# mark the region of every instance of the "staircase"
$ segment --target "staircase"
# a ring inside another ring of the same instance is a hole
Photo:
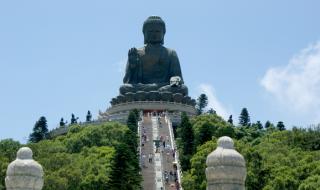
[[[181,179],[179,162],[173,135],[172,124],[169,117],[163,116],[151,116],[151,114],[146,114],[148,115],[143,116],[143,120],[139,124],[140,146],[140,156],[141,170],[143,179],[142,186],[144,190],[170,190],[183,189],[176,186],[180,186]]]

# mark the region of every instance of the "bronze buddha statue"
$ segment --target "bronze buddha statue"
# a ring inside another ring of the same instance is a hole
[[[131,48],[128,53],[128,59],[125,74],[123,81],[124,84],[120,87],[120,95],[112,99],[111,104],[114,105],[119,103],[135,101],[169,101],[185,103],[190,105],[194,105],[194,101],[188,95],[188,89],[184,84],[178,56],[174,50],[167,48],[163,46],[164,40],[164,36],[166,32],[165,22],[159,16],[149,16],[143,25],[144,46],[140,48]]]
[[[145,46],[141,48],[130,48],[128,55],[128,60],[126,68],[126,72],[123,81],[124,84],[120,87],[120,94],[124,95],[129,92],[134,93],[141,91],[148,92],[153,91],[177,93],[181,93],[183,95],[188,95],[188,89],[184,84],[178,57],[175,51],[163,46],[166,29],[164,21],[159,16],[151,16],[143,23],[143,30]],[[174,77],[174,83],[170,83],[171,77]]]

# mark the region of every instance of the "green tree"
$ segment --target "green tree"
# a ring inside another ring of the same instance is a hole
[[[137,126],[135,128],[136,129],[135,131],[131,131],[131,130],[126,131],[124,138],[123,143],[127,145],[130,150],[130,154],[128,155],[128,159],[130,162],[131,169],[130,170],[132,173],[131,179],[128,181],[131,181],[133,189],[139,188],[142,180],[141,171],[140,172],[141,169],[139,163],[138,145],[138,141]],[[135,114],[136,120],[139,118],[139,112],[136,110],[131,111]],[[137,122],[139,121],[136,121],[136,126],[137,124]]]
[[[8,166],[10,162],[9,162],[8,158],[5,157],[1,155],[1,152],[0,155],[0,180],[1,178],[0,185],[0,190],[5,190],[5,180],[4,180],[6,176],[6,171]]]
[[[30,134],[29,139],[30,142],[36,143],[42,140],[47,138],[48,136],[48,132],[47,121],[45,117],[43,116],[39,118],[39,119],[35,124],[33,130],[34,131]]]
[[[246,156],[246,160],[248,164],[247,166],[248,170],[248,172],[246,182],[246,186],[248,190],[264,189],[262,188],[264,187],[268,176],[266,175],[270,172],[263,168],[263,161],[262,157],[258,152],[253,149],[252,149],[244,156]]]
[[[242,126],[249,126],[250,124],[250,118],[247,108],[243,108],[240,114],[239,119],[239,124]]]
[[[263,126],[260,121],[257,121],[256,125],[260,131],[261,130],[263,129]]]
[[[179,137],[181,138],[182,147],[181,166],[183,170],[186,170],[190,168],[190,158],[194,151],[194,135],[193,131],[192,126],[186,113],[184,112],[183,111],[181,118],[181,123],[179,127],[180,133]]]
[[[213,136],[218,137],[222,135],[229,135],[233,136],[234,130],[231,124],[227,123],[224,119],[219,116],[215,114],[203,114],[192,118],[191,123],[193,129],[194,135],[195,140],[194,147],[201,145],[207,141],[212,139]]]
[[[206,112],[209,114],[216,114],[216,111],[212,108],[211,108]]]
[[[186,154],[192,155],[194,150],[194,135],[191,123],[190,124],[189,118],[185,112],[183,112],[181,118],[181,122],[180,126],[181,132],[180,130],[181,134],[180,136],[183,143],[184,141],[183,149],[183,153]]]
[[[132,110],[135,114],[138,121],[139,120],[140,112],[138,109],[134,109]]]
[[[270,121],[266,121],[265,125],[265,129],[266,129],[270,128],[272,124],[271,123]]]
[[[134,133],[137,133],[138,123],[137,113],[134,111],[130,111],[128,116],[127,123],[128,128]]]
[[[302,184],[301,183],[298,190],[319,190],[320,188],[320,174],[318,175],[316,175],[308,177],[306,180],[304,180]]]
[[[228,136],[232,138],[236,135],[235,134],[234,127],[233,127],[229,125],[225,126],[219,127],[218,128],[216,132],[216,137]]]
[[[182,185],[184,189],[189,190],[206,190],[206,178],[205,174],[206,164],[206,159],[209,154],[217,147],[216,140],[214,137],[212,140],[208,141],[204,144],[197,147],[197,151],[192,157],[190,160],[191,162],[191,169],[184,173],[184,175],[182,179]]]
[[[116,151],[114,160],[114,164],[112,168],[111,178],[110,183],[110,189],[115,190],[137,190],[141,188],[140,183],[140,177],[136,177],[139,176],[136,172],[135,168],[130,165],[132,157],[132,153],[127,145],[123,143],[120,143],[120,144],[116,146]]]
[[[203,113],[204,109],[208,104],[208,96],[207,98],[206,94],[202,94],[198,97],[196,106],[197,114],[199,115]]]
[[[286,129],[284,123],[281,121],[280,120],[277,124],[276,128],[281,131],[285,130]]]
[[[4,180],[6,176],[6,171],[9,164],[12,161],[16,158],[16,154],[21,145],[18,141],[15,141],[11,139],[5,139],[0,141],[0,179],[2,179],[0,183],[0,190],[5,190],[5,187]]]
[[[265,190],[309,190],[319,189],[320,159],[319,145],[320,139],[320,127],[314,127],[307,129],[294,128],[291,130],[278,131],[271,123],[267,130],[259,130],[258,122],[249,127],[245,126],[229,127],[235,131],[235,149],[242,154],[246,161],[247,172],[246,187],[249,190],[254,190],[258,189]],[[205,144],[196,143],[196,150],[191,157],[188,155],[182,155],[181,159],[181,163],[188,163],[188,158],[191,163],[190,169],[184,170],[184,176],[182,184],[185,190],[194,189],[205,190],[206,186],[205,173],[206,164],[205,164],[208,154],[216,147],[210,143],[216,142],[213,140],[205,142]],[[220,120],[218,116],[212,115],[202,115],[192,118],[191,122],[194,132],[195,138],[195,142],[200,142],[199,135],[202,130],[206,129],[207,124],[213,132],[213,139],[218,138],[221,131],[228,132],[227,127],[229,124]]]
[[[199,143],[202,144],[203,144],[208,141],[211,140],[213,134],[211,128],[214,127],[209,124],[211,123],[204,123],[200,129],[199,134]]]
[[[48,190],[84,190],[125,189],[140,189],[141,179],[139,163],[137,151],[137,135],[130,131],[127,126],[113,122],[107,122],[97,126],[89,124],[80,126],[76,125],[71,126],[68,133],[62,136],[58,136],[53,139],[40,141],[37,143],[30,143],[26,145],[33,150],[34,159],[38,161],[43,166],[45,175],[45,181],[43,189]],[[6,170],[9,163],[15,158],[17,150],[21,145],[17,142],[10,139],[0,141],[0,179],[4,179],[6,174]],[[120,181],[126,185],[122,188],[111,188],[112,174],[117,172],[122,175]],[[119,145],[124,145],[126,149],[117,149],[118,156],[116,158],[116,147]],[[0,190],[4,189],[4,180],[0,181]],[[125,167],[117,167],[124,161]],[[116,167],[118,171],[114,170]]]
[[[0,141],[0,155],[4,156],[4,157],[8,158],[8,160],[12,161],[16,158],[16,154],[18,150],[21,146],[21,144],[17,141],[12,140],[14,139],[5,139]]]
[[[95,147],[88,148],[84,148],[81,154],[83,157],[81,163],[80,161],[80,166],[73,168],[71,173],[69,173],[62,175],[68,179],[68,183],[69,189],[82,189],[95,190],[95,189],[99,190],[110,189],[110,184],[109,184],[111,176],[112,171],[111,170],[110,162],[114,162],[115,156],[115,152],[114,148],[109,147],[105,146]],[[82,167],[85,167],[85,172],[78,169]],[[70,187],[69,183],[73,183],[73,188]],[[77,178],[81,178],[78,181]],[[79,181],[81,181],[80,186]]]
[[[135,155],[138,156],[138,138],[137,134],[129,130],[125,132],[125,134],[123,142],[128,145],[128,148],[129,146],[131,152]]]

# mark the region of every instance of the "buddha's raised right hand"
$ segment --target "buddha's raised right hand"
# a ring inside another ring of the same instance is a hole
[[[128,58],[129,64],[131,68],[135,67],[138,63],[139,59],[139,57],[137,49],[133,47],[133,48],[130,49],[128,53]]]

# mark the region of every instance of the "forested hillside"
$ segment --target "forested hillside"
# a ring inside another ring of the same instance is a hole
[[[320,190],[320,127],[305,129],[294,128],[291,130],[285,130],[280,127],[274,127],[271,123],[267,124],[267,130],[259,123],[235,126],[215,114],[203,114],[190,120],[189,124],[191,127],[192,134],[187,134],[189,137],[194,138],[193,144],[191,141],[182,141],[186,132],[182,132],[187,125],[188,119],[184,118],[185,122],[177,129],[180,154],[185,159],[181,159],[182,167],[184,169],[183,186],[185,190],[206,190],[205,167],[206,156],[215,149],[217,145],[217,139],[222,136],[227,135],[233,138],[235,142],[235,149],[245,157],[247,168],[247,173],[246,186],[248,190]],[[184,152],[184,147],[193,147],[191,155]]]
[[[50,140],[43,140],[37,143],[26,144],[33,150],[35,160],[39,162],[44,167],[45,177],[44,190],[74,190],[135,189],[140,189],[141,177],[139,174],[139,167],[137,153],[137,137],[135,132],[130,130],[127,126],[116,123],[109,122],[101,125],[93,125],[83,126],[73,125],[67,134]],[[4,181],[6,169],[8,164],[15,159],[17,150],[23,145],[18,142],[9,139],[0,141],[0,180],[1,178],[0,190],[4,189]]]
[[[275,126],[268,121],[264,127],[260,122],[254,123],[249,123],[245,120],[240,120],[244,123],[234,126],[232,120],[226,121],[214,113],[208,114],[202,114],[190,119],[183,113],[182,118],[182,123],[176,130],[177,138],[176,138],[179,148],[181,165],[183,170],[183,186],[185,190],[206,190],[205,167],[206,156],[216,148],[216,142],[219,137],[226,135],[234,138],[236,150],[245,157],[247,168],[246,186],[248,190],[320,190],[320,128],[316,127],[307,129],[293,128],[287,131],[282,124]],[[34,159],[43,166],[45,173],[45,183],[44,190],[58,190],[70,189],[74,190],[125,189],[140,189],[141,178],[137,154],[136,123],[137,119],[132,113],[128,120],[128,126],[117,123],[109,122],[99,125],[89,125],[85,126],[73,125],[67,134],[48,140],[42,140],[37,143],[26,144],[34,151]],[[4,189],[4,181],[7,165],[15,159],[17,150],[22,146],[19,142],[8,139],[0,141],[0,190]]]

